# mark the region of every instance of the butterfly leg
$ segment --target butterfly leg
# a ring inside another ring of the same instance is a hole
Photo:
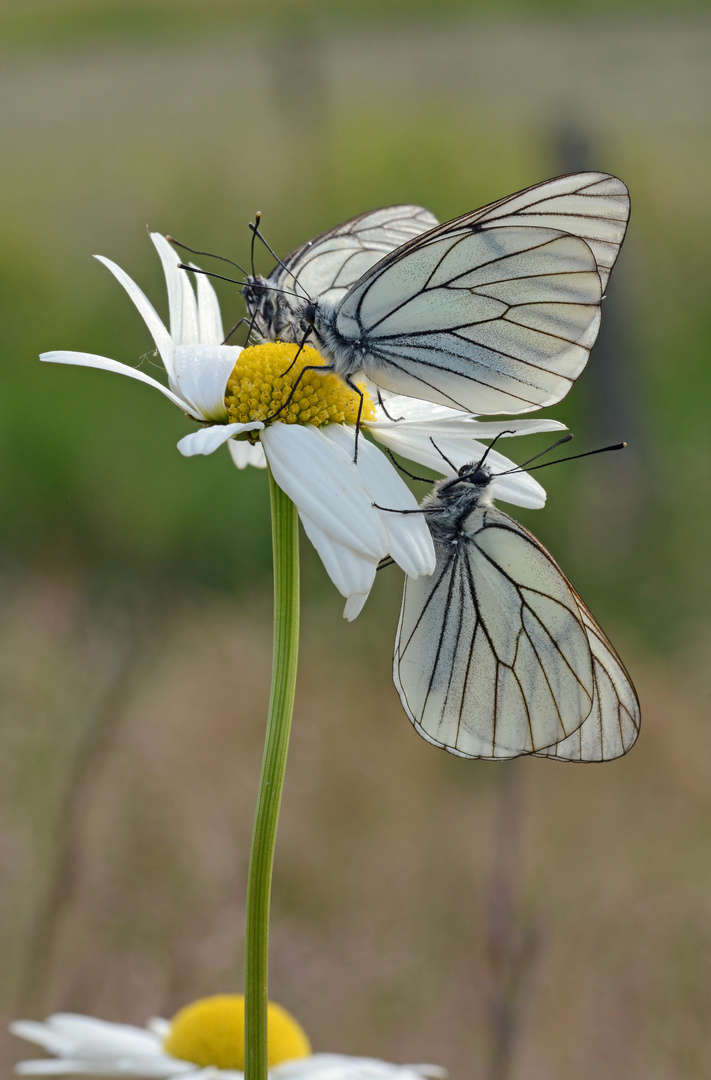
[[[379,405],[385,414],[387,418],[393,422],[399,422],[405,420],[404,415],[399,418],[392,417],[389,413],[382,398],[380,390],[378,390],[377,396]]]
[[[350,376],[346,376],[344,380],[350,389],[359,396],[359,404],[356,422],[356,429],[354,455],[353,462],[357,465],[358,451],[358,443],[361,426],[361,420],[364,401],[364,396],[363,392],[352,380]]]
[[[383,447],[384,451],[398,470],[411,479],[417,481],[432,484],[434,480],[430,477],[426,478],[420,477],[410,472],[399,462],[397,460],[391,450],[386,447]]]

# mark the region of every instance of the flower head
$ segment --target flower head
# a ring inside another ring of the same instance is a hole
[[[87,1074],[97,1077],[131,1077],[158,1080],[242,1080],[244,1061],[244,998],[240,995],[220,995],[198,1001],[179,1011],[172,1021],[152,1019],[144,1029],[66,1013],[50,1016],[45,1023],[17,1020],[9,1029],[20,1037],[37,1044],[54,1057],[20,1062],[15,1071],[23,1075],[48,1075]],[[424,1077],[444,1078],[444,1070],[432,1065],[397,1066],[381,1061],[336,1054],[313,1054],[303,1029],[285,1009],[269,1002],[269,1067],[271,1080],[420,1080]]]
[[[169,332],[142,290],[113,261],[98,257],[126,290],[146,322],[165,367],[167,386],[135,367],[98,355],[67,351],[45,352],[43,361],[92,367],[123,374],[155,387],[202,427],[181,439],[177,446],[184,456],[211,454],[226,442],[237,467],[269,465],[275,480],[297,506],[303,526],[337,588],[347,599],[345,617],[354,619],[367,599],[380,560],[389,555],[411,577],[432,573],[435,563],[433,544],[424,517],[416,513],[417,501],[388,459],[362,434],[355,461],[356,421],[360,407],[362,427],[378,442],[445,475],[484,453],[480,438],[562,428],[560,423],[545,420],[479,421],[467,414],[418,400],[385,395],[385,407],[375,403],[363,385],[361,398],[333,374],[316,370],[325,363],[314,349],[276,342],[245,348],[226,345],[217,297],[208,279],[198,273],[196,293],[166,238],[150,234],[165,269],[171,327]],[[520,474],[495,479],[497,496],[525,506],[542,506],[546,495],[534,478]],[[505,457],[493,451],[488,461],[502,472],[514,466]]]

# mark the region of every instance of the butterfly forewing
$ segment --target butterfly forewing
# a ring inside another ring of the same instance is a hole
[[[428,740],[462,757],[504,758],[536,752],[569,739],[591,712],[594,690],[593,662],[588,637],[574,592],[553,559],[535,539],[504,513],[489,506],[474,509],[464,525],[463,540],[446,544],[436,540],[437,567],[433,576],[406,580],[394,661],[394,679],[404,706],[417,730]]]
[[[479,223],[494,222],[501,224],[509,220],[516,224],[552,228],[568,232],[585,240],[593,250],[604,289],[624,238],[628,222],[630,205],[628,189],[622,181],[612,175],[598,172],[582,172],[559,177],[524,190],[473,212],[474,219]]]
[[[564,397],[582,370],[599,331],[601,296],[625,233],[629,212],[629,197],[624,183],[609,174],[589,172],[555,178],[469,213],[412,238],[371,266],[338,302],[319,304],[312,325],[317,346],[345,379],[362,369],[376,385],[392,391],[477,413],[522,413],[550,405]]]
[[[454,222],[449,233],[437,230],[435,239],[409,245],[407,256],[396,252],[367,274],[347,295],[337,309],[336,328],[340,336],[363,342],[362,369],[378,386],[479,413],[526,412],[554,403],[566,394],[585,364],[598,329],[601,286],[592,252],[583,240],[547,229],[506,226],[464,231]]]

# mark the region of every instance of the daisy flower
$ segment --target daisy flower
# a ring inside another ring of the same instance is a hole
[[[219,995],[199,1000],[179,1011],[172,1021],[153,1019],[143,1028],[67,1013],[54,1014],[43,1023],[19,1020],[9,1026],[13,1034],[41,1046],[52,1057],[21,1062],[15,1067],[18,1074],[45,1076],[88,1074],[95,1077],[133,1077],[151,1080],[244,1080],[244,998],[240,995]],[[379,1060],[326,1053],[313,1054],[306,1033],[288,1012],[271,1001],[268,1007],[269,1034],[268,1057],[270,1080],[440,1080],[446,1076],[445,1070],[433,1065],[394,1065]]]
[[[42,354],[42,361],[98,368],[131,377],[157,389],[202,427],[181,439],[177,447],[184,456],[209,455],[226,443],[237,467],[269,465],[275,480],[297,507],[305,531],[318,552],[331,579],[347,601],[344,616],[355,619],[368,596],[380,560],[389,555],[411,578],[434,572],[434,549],[427,524],[422,516],[391,511],[417,509],[416,500],[390,461],[367,439],[361,436],[354,462],[355,427],[360,399],[335,374],[306,371],[292,397],[293,385],[304,368],[325,363],[316,351],[307,346],[297,355],[297,345],[274,342],[245,348],[226,344],[217,297],[207,277],[197,273],[196,293],[167,239],[156,233],[150,235],[162,262],[168,291],[170,331],[143,292],[121,268],[107,258],[96,256],[122,284],[146,323],[165,367],[167,386],[139,369],[104,356],[72,351],[54,351]],[[448,462],[458,467],[479,457],[485,449],[477,440],[507,432],[512,434],[561,429],[564,425],[548,420],[478,421],[471,415],[422,401],[385,394],[383,409],[363,387],[362,426],[376,441],[446,476],[452,472]],[[543,506],[546,493],[532,477],[522,474],[495,479],[496,497],[522,505]],[[493,450],[488,460],[500,472],[515,466]]]

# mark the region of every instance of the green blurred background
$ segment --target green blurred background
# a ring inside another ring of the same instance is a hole
[[[406,2],[25,0],[0,4],[2,422],[0,426],[1,854],[3,866],[0,1003],[6,1016],[63,1008],[139,1023],[202,994],[240,987],[244,880],[269,669],[269,517],[264,474],[235,472],[226,453],[185,461],[174,447],[189,425],[174,407],[144,386],[103,373],[39,365],[38,352],[65,347],[151,365],[152,341],[128,298],[91,254],[112,257],[167,315],[163,279],[147,228],[246,262],[253,213],[280,254],[356,212],[393,202],[418,201],[444,220],[552,175],[586,167],[616,172],[632,189],[633,221],[604,305],[603,331],[588,368],[555,414],[575,431],[578,451],[626,438],[628,450],[550,470],[546,511],[516,513],[553,551],[620,648],[640,688],[645,722],[639,746],[622,763],[576,768],[538,761],[502,767],[456,761],[421,743],[408,726],[389,682],[390,653],[401,587],[398,570],[383,574],[356,625],[341,624],[340,601],[308,546],[303,546],[305,607],[302,673],[275,884],[273,996],[298,1014],[320,1049],[444,1063],[455,1077],[706,1078],[711,1067],[711,984],[709,647],[709,334],[711,15],[708,3]],[[226,326],[243,313],[236,289],[219,288]],[[528,439],[521,455],[546,445]]]

